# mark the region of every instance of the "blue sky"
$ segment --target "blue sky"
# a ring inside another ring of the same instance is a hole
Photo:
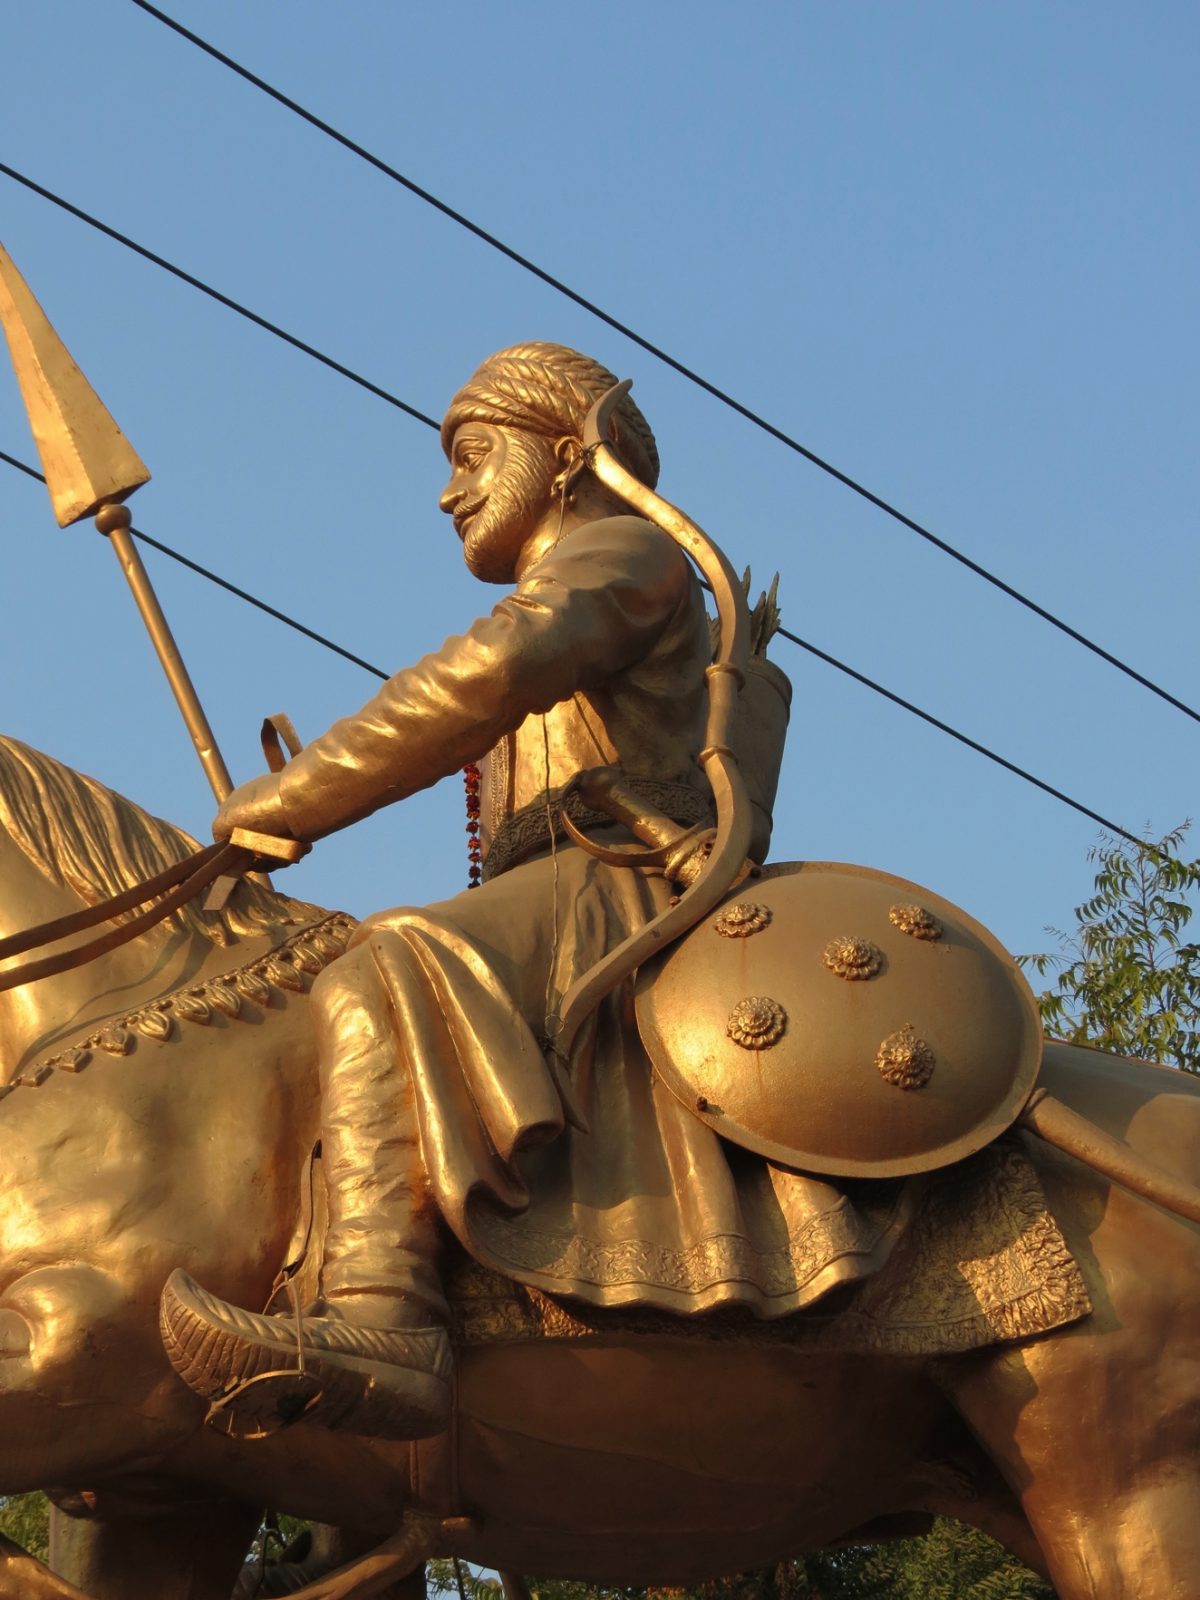
[[[1200,14],[1185,4],[647,4],[633,11],[525,2],[500,6],[172,0],[173,14],[1184,699],[1199,700],[1196,633],[1197,123],[1194,86]],[[660,438],[664,488],[764,583],[777,568],[787,625],[1127,827],[1163,832],[1195,809],[1200,727],[1156,701],[187,45],[125,0],[47,0],[6,10],[1,158],[436,416],[482,356],[516,339],[551,338],[584,348],[627,377]],[[445,469],[435,435],[0,177],[0,236],[155,476],[133,503],[137,523],[388,668],[417,659],[498,597],[467,576],[436,500]],[[1038,949],[1088,890],[1094,825],[780,642],[796,693],[774,854],[855,861],[898,872],[957,900],[1015,949]],[[0,728],[49,750],[205,836],[209,795],[111,555],[88,525],[59,533],[42,491],[0,464],[5,607],[0,640]],[[373,691],[367,676],[153,556],[150,568],[236,777],[258,771],[257,729],[264,713],[285,709],[310,737]],[[354,911],[443,897],[466,881],[460,783],[455,778],[321,846],[287,882],[300,894]],[[33,458],[14,382],[0,378],[0,448]]]

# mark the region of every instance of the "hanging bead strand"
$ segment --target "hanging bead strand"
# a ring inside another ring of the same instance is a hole
[[[481,879],[480,811],[481,775],[479,766],[473,762],[468,762],[463,769],[467,821],[465,830],[468,837],[467,849],[469,865],[468,888],[473,889],[479,887]]]

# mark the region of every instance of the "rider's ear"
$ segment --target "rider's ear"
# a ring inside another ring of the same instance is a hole
[[[555,458],[561,468],[552,482],[552,490],[555,497],[561,497],[568,494],[570,487],[581,469],[583,458],[583,450],[580,442],[575,436],[563,436],[556,441],[554,447]]]

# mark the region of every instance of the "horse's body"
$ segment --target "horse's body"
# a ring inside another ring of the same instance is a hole
[[[0,1057],[10,1082],[79,1041],[123,1025],[137,1040],[130,1054],[95,1049],[80,1073],[58,1068],[0,1101],[0,1494],[44,1487],[74,1515],[59,1526],[55,1566],[95,1600],[224,1600],[263,1505],[353,1529],[361,1544],[386,1537],[414,1502],[452,1518],[445,1547],[490,1565],[625,1583],[686,1583],[943,1512],[983,1526],[1054,1578],[1063,1600],[1193,1600],[1200,1563],[1200,1394],[1196,1294],[1200,1231],[1048,1150],[1036,1155],[1051,1206],[1087,1278],[1095,1313],[1055,1334],[940,1361],[802,1353],[747,1327],[717,1339],[638,1333],[624,1323],[587,1338],[476,1343],[460,1351],[456,1434],[440,1474],[402,1445],[373,1443],[303,1424],[269,1439],[238,1443],[203,1425],[204,1406],[172,1373],[158,1336],[158,1294],[176,1265],[236,1304],[261,1306],[293,1248],[308,1155],[317,1133],[316,1077],[300,967],[313,965],[310,926],[323,914],[245,890],[257,905],[219,946],[197,916],[78,971],[0,997]],[[1056,1094],[1172,1171],[1200,1180],[1200,1087],[1176,1073],[1052,1045],[1044,1074]],[[64,913],[157,869],[188,842],[165,833],[99,883],[54,868],[58,847],[33,848],[36,809],[4,810],[6,771],[19,747],[0,744],[0,935]],[[262,962],[289,943],[299,953],[268,991],[247,982],[236,1019],[209,1004],[207,1022],[177,1017],[166,1041],[138,1030],[154,997]],[[62,1594],[11,1554],[0,1560],[0,1596]]]

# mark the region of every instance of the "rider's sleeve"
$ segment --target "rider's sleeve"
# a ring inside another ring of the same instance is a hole
[[[568,535],[525,575],[518,588],[463,634],[390,679],[359,712],[334,724],[286,765],[278,790],[288,824],[296,838],[315,839],[423,788],[485,754],[532,713],[543,712],[581,690],[593,689],[647,655],[690,597],[691,570],[671,538],[638,518],[620,517],[586,525]]]

